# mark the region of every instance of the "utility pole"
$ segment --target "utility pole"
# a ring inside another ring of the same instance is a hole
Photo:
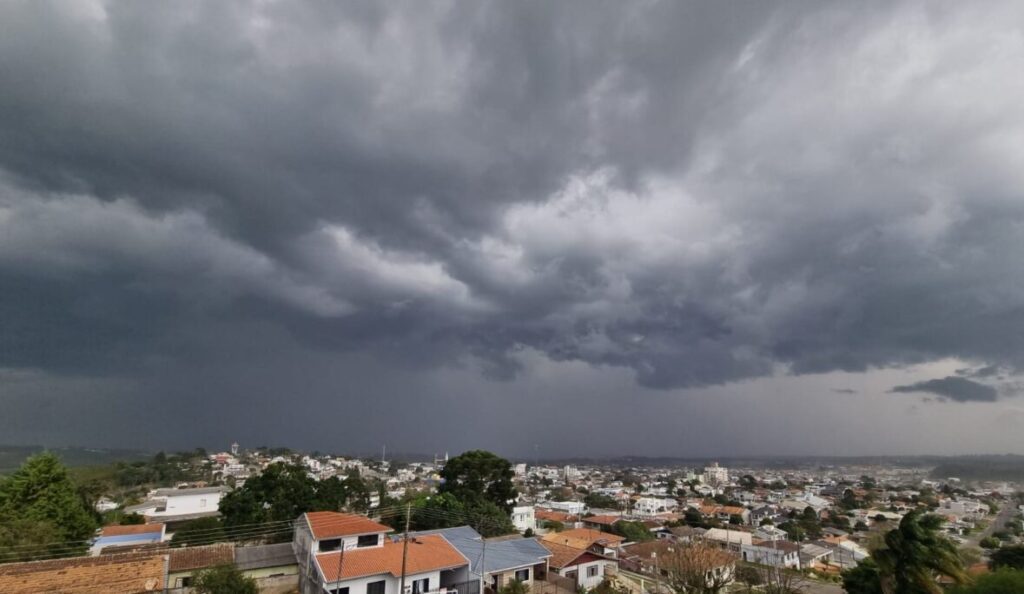
[[[485,571],[486,563],[486,539],[481,532],[480,532],[481,536],[482,549],[481,554],[481,561],[479,570],[480,580],[480,594],[485,594],[486,570]],[[477,523],[478,531],[483,530],[483,518],[481,517]]]
[[[400,587],[399,594],[405,594],[406,565],[409,535],[408,534],[410,525],[411,513],[411,500],[407,505],[403,543],[403,550],[401,572]]]

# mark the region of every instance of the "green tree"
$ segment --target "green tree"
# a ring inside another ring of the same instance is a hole
[[[223,517],[224,526],[228,528],[237,526],[287,520],[293,520],[303,513],[314,510],[318,502],[316,481],[309,477],[301,466],[278,463],[269,466],[259,475],[250,479],[240,488],[227,493],[220,502],[219,509]]]
[[[49,522],[31,520],[20,518],[0,519],[0,563],[30,560],[41,557],[47,557],[64,553],[61,534],[55,525]]]
[[[983,537],[979,542],[979,546],[984,549],[995,549],[999,548],[1001,543],[999,539],[993,536]]]
[[[93,536],[97,525],[95,513],[88,508],[84,499],[69,476],[66,468],[54,454],[45,452],[27,459],[19,469],[0,483],[0,523],[7,523],[16,519],[30,522],[51,524],[51,528],[41,528],[35,531],[36,536],[50,531],[58,541],[85,541]]]
[[[847,594],[884,594],[881,583],[881,579],[878,564],[870,557],[863,560],[856,566],[852,568],[844,570],[841,575],[844,589]]]
[[[171,540],[172,546],[193,546],[213,543],[225,539],[225,533],[220,519],[215,517],[208,517],[194,520],[186,523],[175,531]]]
[[[199,594],[258,594],[259,590],[256,582],[253,578],[244,576],[241,571],[231,565],[223,565],[203,570],[197,573],[193,582],[193,591]]]
[[[957,587],[952,590],[950,594],[1019,594],[1024,591],[1024,570],[1001,569],[993,573],[979,576],[973,584]]]
[[[636,542],[643,542],[653,540],[654,536],[646,526],[640,522],[624,521],[620,521],[613,524],[612,529],[613,533],[617,534],[625,538],[629,541]]]
[[[472,450],[450,459],[445,465],[441,473],[443,481],[439,489],[439,493],[450,493],[469,507],[484,501],[489,501],[503,510],[506,514],[511,512],[517,493],[513,483],[514,473],[508,461],[490,452],[479,450]]]
[[[946,576],[959,585],[967,579],[958,555],[956,546],[949,540],[938,533],[944,521],[941,517],[924,513],[920,508],[904,516],[897,528],[890,530],[884,537],[885,546],[871,553],[878,565],[883,589],[887,594],[940,594],[942,590],[935,579],[939,576]]]
[[[1003,568],[1016,569],[1024,569],[1024,545],[1013,545],[999,548],[998,550],[992,552],[990,556],[990,567],[994,570]]]
[[[618,501],[612,496],[599,493],[590,493],[584,498],[584,502],[589,508],[610,509],[619,509]]]

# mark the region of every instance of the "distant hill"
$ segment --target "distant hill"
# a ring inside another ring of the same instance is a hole
[[[152,454],[140,451],[119,449],[106,449],[71,447],[59,448],[45,448],[41,446],[10,446],[0,445],[0,474],[9,474],[18,468],[28,456],[48,450],[57,454],[68,467],[76,467],[106,465],[118,461],[135,461],[150,458]]]
[[[1024,456],[1016,455],[1010,455],[998,456],[990,455],[988,456],[966,456],[951,458],[940,461],[930,474],[934,478],[941,478],[955,477],[965,480],[984,480],[1024,482]]]

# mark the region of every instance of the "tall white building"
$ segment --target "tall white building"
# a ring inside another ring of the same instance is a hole
[[[704,476],[707,483],[715,486],[727,484],[729,481],[729,474],[727,468],[719,466],[719,465],[716,461],[704,469]]]

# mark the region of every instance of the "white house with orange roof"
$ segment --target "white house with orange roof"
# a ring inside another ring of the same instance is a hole
[[[299,517],[292,545],[301,569],[300,590],[302,594],[400,594],[404,567],[405,594],[432,594],[454,590],[463,594],[474,594],[461,591],[469,580],[469,560],[441,535],[433,534],[413,536],[407,543],[386,536],[393,529],[363,516],[333,512],[311,512]]]

